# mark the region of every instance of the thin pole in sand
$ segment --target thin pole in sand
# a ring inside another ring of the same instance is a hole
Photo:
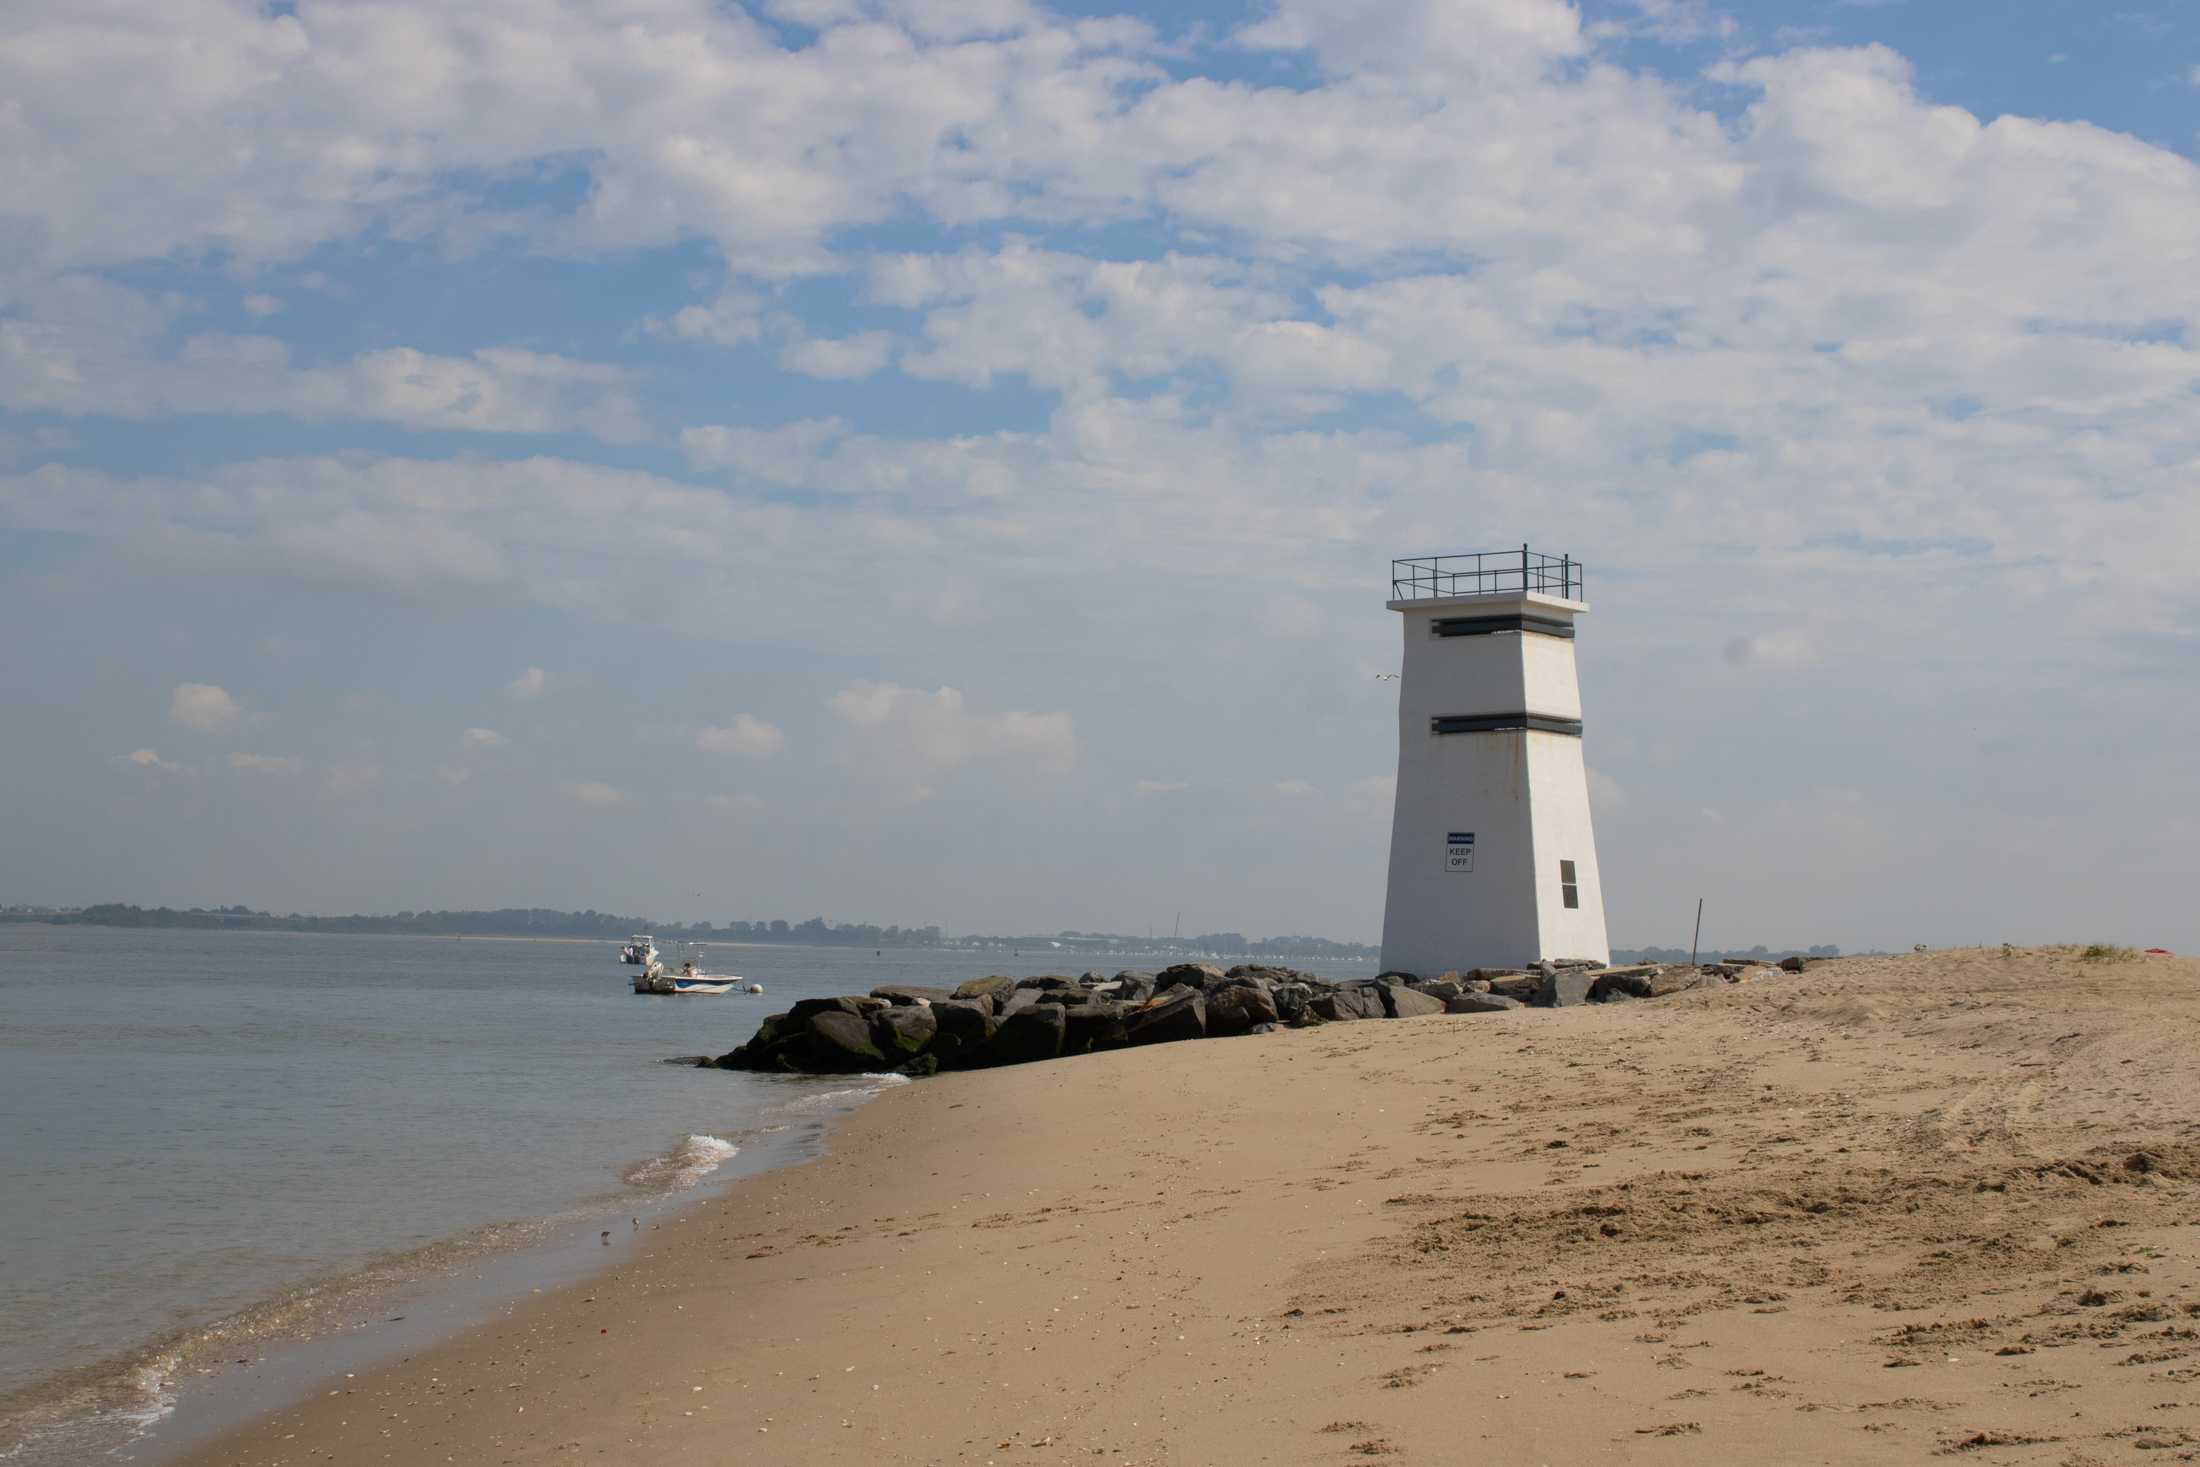
[[[1690,967],[1698,966],[1698,950],[1700,943],[1700,933],[1704,899],[1700,896],[1696,917],[1694,934],[1692,938],[1692,945]]]

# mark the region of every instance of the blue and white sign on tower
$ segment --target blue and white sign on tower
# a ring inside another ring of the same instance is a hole
[[[1472,873],[1474,866],[1475,833],[1454,831],[1448,833],[1446,844],[1446,869],[1453,872]]]

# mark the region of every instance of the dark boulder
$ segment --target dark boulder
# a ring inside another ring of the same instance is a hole
[[[1130,1003],[1141,1002],[1155,991],[1155,977],[1153,973],[1136,970],[1125,970],[1116,974],[1114,981],[1119,985],[1116,994],[1119,999]]]
[[[983,1063],[999,1065],[1017,1064],[1053,1059],[1061,1055],[1066,1030],[1065,1011],[1061,1005],[1035,1003],[1004,1016],[992,1039],[983,1052]]]
[[[1130,1045],[1136,1045],[1202,1038],[1205,1034],[1206,1001],[1196,988],[1181,987],[1152,999],[1126,1017],[1127,1037]]]
[[[1528,973],[1505,976],[1490,980],[1488,991],[1503,996],[1531,1002],[1545,980],[1538,974]]]
[[[1128,1044],[1127,1011],[1124,1005],[1106,1000],[1096,1000],[1090,1003],[1065,1008],[1064,1054],[1079,1054],[1123,1048]]]
[[[1402,970],[1387,970],[1375,976],[1375,981],[1380,982],[1410,983],[1418,981],[1419,975]]]
[[[1800,974],[1806,971],[1810,965],[1809,959],[1802,955],[1796,954],[1782,959],[1778,965],[1782,970],[1794,974]]]
[[[943,1067],[956,1068],[972,1063],[993,1037],[998,1028],[989,1001],[951,1001],[930,1006],[937,1028],[929,1049]]]
[[[822,1073],[844,1073],[878,1071],[890,1068],[886,1055],[872,1039],[869,1026],[863,1019],[844,1012],[822,1011],[810,1020],[805,1068]]]
[[[1543,979],[1532,1002],[1537,1007],[1557,1007],[1574,1006],[1586,1002],[1594,983],[1594,977],[1586,970],[1575,968],[1559,968],[1555,968]]]
[[[1093,1001],[1094,996],[1092,991],[1081,989],[1042,990],[1040,1002],[1067,1007],[1083,1006]]]
[[[1390,1017],[1403,1018],[1440,1014],[1445,1011],[1445,1001],[1401,984],[1393,984],[1386,987],[1387,1010]]]
[[[1279,1020],[1286,1023],[1298,1020],[1306,1011],[1308,1002],[1312,995],[1312,989],[1304,983],[1290,982],[1276,985],[1271,995]]]
[[[750,1039],[742,1048],[761,1052],[799,1028],[791,1013],[781,1013],[768,1016],[760,1024]]]
[[[1379,989],[1372,986],[1356,985],[1313,995],[1307,1006],[1308,1012],[1323,1020],[1336,1021],[1383,1018],[1388,1016]]]
[[[1273,1025],[1279,1018],[1278,1010],[1267,989],[1240,981],[1207,991],[1205,1025],[1208,1037],[1224,1037],[1242,1034],[1259,1025]]]
[[[885,1000],[896,1007],[944,1001],[954,996],[952,990],[939,987],[899,984],[884,984],[873,988],[870,993],[871,997]]]
[[[1042,1002],[1043,990],[1019,988],[1008,993],[997,1002],[996,1013],[1004,1021],[1014,1014],[1035,1006]]]
[[[1650,976],[1636,972],[1614,971],[1595,975],[1588,994],[1589,1002],[1609,1002],[1617,1000],[1648,998],[1652,996]]]
[[[795,1023],[790,1013],[767,1016],[748,1042],[715,1060],[717,1068],[772,1072],[806,1069],[809,1040],[808,1025]]]
[[[1490,993],[1481,993],[1469,991],[1447,1001],[1446,1012],[1453,1014],[1471,1014],[1499,1012],[1527,1007],[1519,1000]]]
[[[1407,986],[1414,991],[1428,996],[1441,1002],[1455,996],[1464,990],[1461,984],[1455,979],[1439,979],[1435,980],[1420,980]]]
[[[1077,986],[1076,980],[1065,976],[1055,975],[1025,977],[1015,982],[1015,988],[1020,989],[1054,990],[1071,989]]]
[[[1658,998],[1702,988],[1721,988],[1725,986],[1722,979],[1693,968],[1668,968],[1649,980],[1649,997]]]
[[[995,975],[968,980],[960,984],[953,990],[952,998],[966,1000],[982,997],[996,999],[1015,988],[1016,980],[1007,976]]]
[[[864,1008],[858,999],[850,996],[805,999],[796,1002],[784,1017],[794,1026],[806,1026],[819,1013],[836,1012],[851,1016],[863,1016]]]
[[[1211,980],[1218,980],[1227,976],[1222,969],[1208,963],[1182,963],[1165,968],[1155,978],[1156,993],[1180,986],[1188,986],[1202,991]]]
[[[903,1063],[929,1048],[939,1029],[938,1019],[929,1004],[894,1005],[873,1015],[870,1021],[870,1032],[873,1043],[895,1064]]]

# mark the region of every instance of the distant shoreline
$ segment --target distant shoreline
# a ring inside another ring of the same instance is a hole
[[[1188,946],[1046,947],[1047,939],[1034,939],[1018,949],[998,939],[912,944],[757,940],[751,937],[669,936],[659,939],[661,945],[755,949],[816,947],[857,950],[867,946],[906,952],[964,953],[997,950],[1004,956],[1082,958],[1141,956],[1197,956],[1319,959],[1373,962],[1375,951],[1334,953],[1262,949],[1257,952],[1220,953]],[[115,931],[138,930],[292,936],[399,938],[428,940],[503,941],[579,944],[621,943],[634,933],[646,931],[648,924],[604,935],[564,935],[509,931],[450,932],[271,924],[266,922],[104,922],[78,919],[71,915],[0,913],[0,925],[82,928]]]
[[[1381,952],[1374,946],[1332,943],[1310,947],[1276,946],[1273,938],[1241,947],[1206,947],[1187,942],[1119,936],[1107,944],[1080,937],[1077,946],[1049,946],[1062,939],[1035,937],[1021,939],[980,936],[919,942],[821,939],[814,933],[782,940],[750,936],[687,935],[676,928],[661,940],[666,944],[746,948],[810,947],[912,951],[970,952],[991,950],[1017,957],[1057,955],[1067,962],[1084,957],[1224,958],[1250,960],[1281,959],[1376,962]],[[625,922],[596,933],[544,933],[519,930],[451,931],[329,925],[355,919],[271,918],[261,913],[222,922],[214,913],[177,913],[194,920],[103,921],[69,912],[0,913],[0,925],[41,925],[125,930],[136,929],[576,943],[618,943],[652,928],[650,921]],[[1794,954],[1822,960],[1844,955],[1834,946],[1768,948],[1761,944],[1751,947],[1704,947],[1699,956],[1714,960],[1726,955],[1774,961]],[[1697,956],[1675,947],[1612,948],[1611,960],[1616,963],[1658,962],[1678,963]]]

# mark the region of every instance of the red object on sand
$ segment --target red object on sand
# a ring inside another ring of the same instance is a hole
[[[2171,951],[2165,948],[2155,947],[2151,947],[2144,950],[2145,953],[2152,955],[2174,955]]]

